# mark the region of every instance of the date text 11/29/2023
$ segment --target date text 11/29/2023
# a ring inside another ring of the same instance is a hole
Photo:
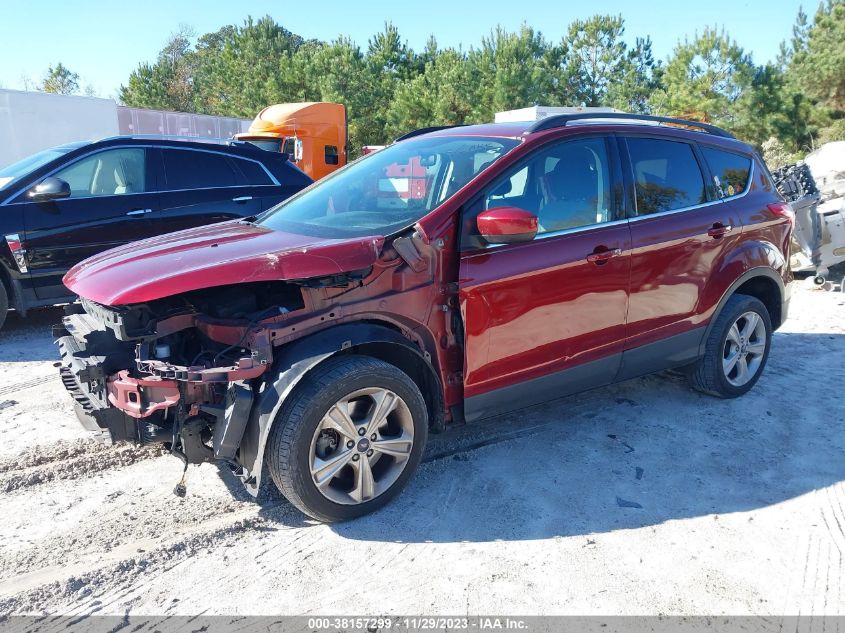
[[[530,628],[524,619],[507,617],[486,616],[466,617],[403,616],[403,617],[317,617],[308,619],[308,629],[316,631],[353,631],[357,630],[368,631],[433,631],[473,630],[487,631],[492,630],[509,630],[526,631]]]

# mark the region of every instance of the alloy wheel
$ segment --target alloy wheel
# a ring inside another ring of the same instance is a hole
[[[728,382],[736,387],[742,387],[754,378],[761,368],[767,346],[767,335],[764,320],[755,312],[749,311],[744,313],[734,322],[729,330],[723,346],[722,366],[724,374]]]
[[[411,412],[404,400],[392,391],[382,388],[367,388],[354,391],[342,398],[329,408],[317,426],[312,439],[309,455],[309,464],[312,481],[323,496],[336,503],[347,505],[360,504],[371,500],[388,490],[397,480],[405,468],[411,455],[414,441],[414,426]]]

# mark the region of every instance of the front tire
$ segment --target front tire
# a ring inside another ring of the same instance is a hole
[[[428,417],[424,399],[414,381],[395,366],[374,358],[362,356],[343,356],[330,359],[307,374],[285,403],[274,423],[267,446],[266,459],[271,477],[283,495],[295,506],[310,517],[326,522],[347,520],[373,512],[386,504],[402,490],[414,473],[421,459],[427,437]]]
[[[738,294],[730,297],[716,319],[706,341],[704,355],[694,367],[690,375],[691,385],[698,390],[720,398],[735,398],[748,392],[756,383],[764,369],[771,346],[772,330],[770,316],[764,304],[754,297]]]

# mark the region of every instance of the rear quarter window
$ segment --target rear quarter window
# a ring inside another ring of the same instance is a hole
[[[662,139],[633,137],[627,139],[627,143],[635,185],[638,216],[681,209],[703,203],[706,199],[704,178],[691,145],[687,143]]]
[[[702,152],[713,176],[718,191],[721,197],[729,197],[740,194],[745,191],[748,186],[751,167],[751,157],[719,149],[708,147],[702,147]]]

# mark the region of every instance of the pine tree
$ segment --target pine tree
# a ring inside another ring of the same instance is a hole
[[[724,32],[706,27],[702,34],[678,44],[668,61],[663,76],[664,87],[652,96],[651,103],[657,112],[705,122],[712,122],[731,129],[739,126],[738,105],[750,93],[756,70],[750,56]]]
[[[50,65],[39,87],[39,90],[50,93],[63,94],[73,94],[79,91],[79,75],[71,71],[60,62],[54,67]]]

